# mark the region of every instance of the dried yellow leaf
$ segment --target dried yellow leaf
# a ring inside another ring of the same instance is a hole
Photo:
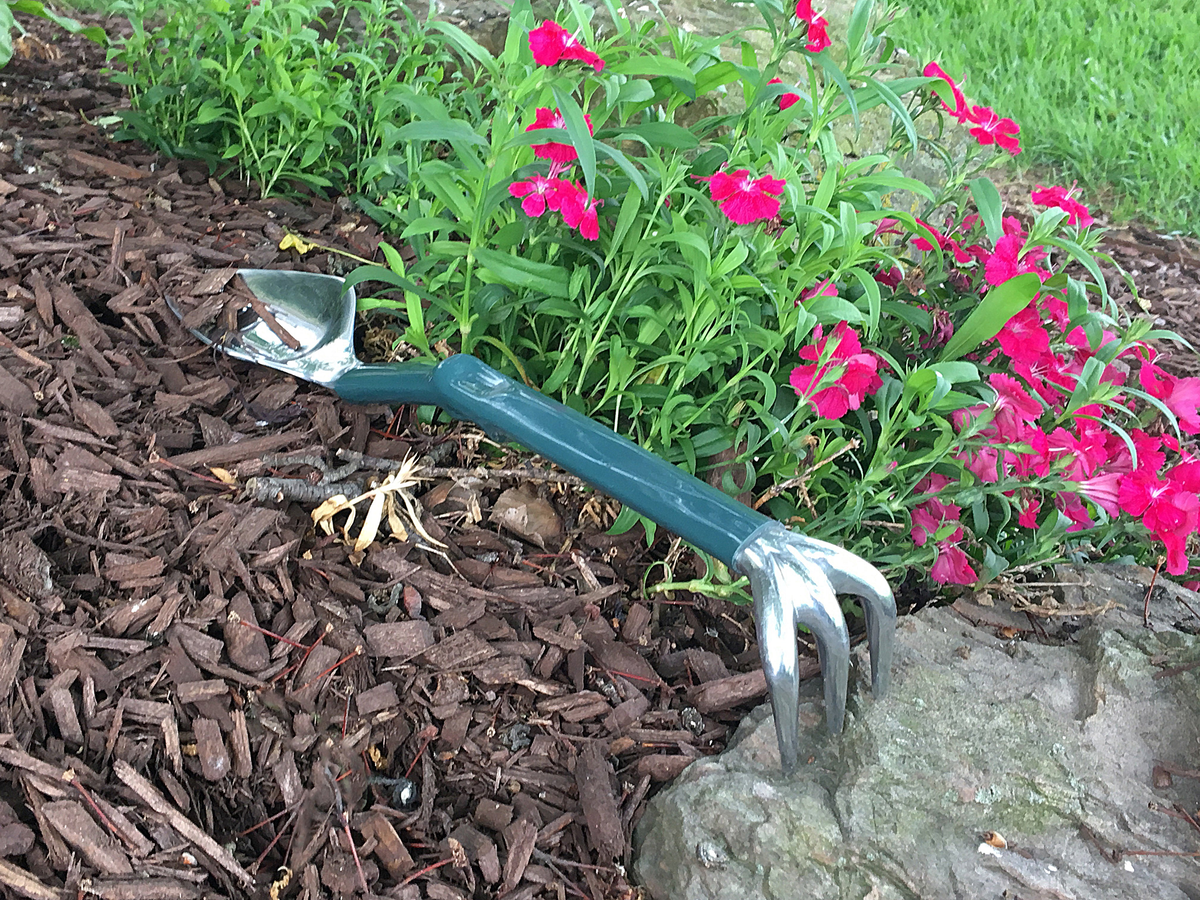
[[[360,552],[370,546],[377,536],[387,496],[383,491],[378,491],[372,499],[358,536],[353,545],[354,550]]]
[[[305,241],[297,235],[289,232],[285,236],[279,243],[279,250],[295,249],[299,254],[303,255],[316,248],[316,245]]]
[[[237,486],[237,479],[226,469],[218,467],[209,467],[211,473],[223,483],[232,486]]]

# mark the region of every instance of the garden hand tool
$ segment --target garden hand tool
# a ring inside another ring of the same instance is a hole
[[[219,345],[229,356],[270,367],[328,387],[347,401],[438,405],[455,418],[476,423],[493,439],[517,443],[548,459],[748,577],[751,586],[761,655],[774,711],[783,770],[791,772],[798,759],[798,625],[805,625],[816,638],[824,684],[827,723],[831,732],[840,732],[844,721],[849,665],[849,639],[837,593],[858,594],[865,614],[874,694],[881,695],[889,683],[896,615],[894,597],[884,577],[866,561],[838,547],[797,534],[581,414],[501,374],[471,355],[457,354],[439,362],[416,361],[393,364],[362,363],[354,354],[355,293],[337,277],[279,270],[243,270],[238,273],[258,302],[240,312],[235,327],[191,328],[203,342]]]

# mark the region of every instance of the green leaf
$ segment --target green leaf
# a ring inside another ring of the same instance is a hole
[[[614,161],[637,187],[644,200],[649,197],[649,188],[643,176],[628,158],[620,151],[603,142],[594,142],[594,148]]]
[[[455,227],[455,223],[447,219],[436,216],[427,216],[417,218],[408,224],[400,235],[401,240],[406,240],[414,236],[421,236],[435,233]]]
[[[973,363],[960,361],[934,363],[929,368],[937,372],[951,384],[958,384],[966,382],[972,382],[980,380],[980,375],[977,368]]]
[[[914,149],[920,145],[914,123],[905,104],[900,98],[886,83],[876,80],[871,85],[879,94],[885,103],[902,124],[909,139],[911,145]],[[870,4],[872,0],[860,0],[860,7],[863,3]]]
[[[819,296],[804,302],[803,307],[810,314],[814,316],[822,324],[836,323],[844,320],[852,324],[861,324],[864,319],[862,312],[851,303],[838,297]]]
[[[739,72],[736,66],[728,61],[722,61],[706,67],[696,74],[695,88],[697,96],[702,96],[720,86],[732,83],[739,79]]]
[[[195,114],[194,120],[196,124],[201,125],[224,119],[228,115],[228,110],[218,101],[210,98],[204,101],[200,108]]]
[[[1066,250],[1070,256],[1084,266],[1092,277],[1106,305],[1111,303],[1105,279],[1094,256],[1072,241],[1060,238],[1047,238],[1045,243]]]
[[[665,77],[682,80],[693,87],[696,83],[696,76],[687,66],[678,60],[667,56],[645,54],[608,66],[605,71],[615,74],[631,76]]]
[[[738,240],[727,254],[719,260],[713,268],[711,278],[715,281],[722,278],[742,265],[749,255],[749,244],[744,241]]]
[[[487,140],[475,132],[469,124],[461,120],[449,119],[436,121],[414,121],[397,128],[394,133],[394,138],[397,143],[410,141],[447,142],[459,141],[487,147]]]
[[[648,122],[623,128],[617,133],[617,137],[631,136],[643,140],[650,148],[661,147],[687,150],[699,146],[699,141],[693,133],[687,129],[669,122]]]
[[[641,194],[632,191],[627,193],[621,204],[620,210],[614,227],[610,244],[609,259],[618,252],[641,207]]]
[[[970,181],[970,186],[973,197],[989,238],[994,245],[1004,236],[1002,218],[1003,209],[1000,195],[993,182],[985,176],[980,176]]]
[[[569,281],[567,271],[561,267],[526,259],[521,257],[484,248],[477,248],[472,252],[476,260],[497,279],[511,287],[528,289],[563,298],[569,297]]]
[[[552,89],[556,101],[572,143],[578,153],[578,162],[583,172],[584,180],[589,197],[595,197],[596,171],[596,154],[595,145],[583,111],[570,93],[555,84]]]
[[[983,343],[993,338],[1013,316],[1028,305],[1040,288],[1040,281],[1036,273],[1026,273],[1017,276],[993,288],[984,298],[946,345],[940,357],[940,362],[952,361],[974,350]]]
[[[811,204],[813,208],[823,211],[828,209],[838,182],[838,171],[833,167],[829,167],[823,174]]]
[[[1104,361],[1096,357],[1091,357],[1086,360],[1062,416],[1069,415],[1085,405],[1094,402],[1100,379],[1105,369]]]
[[[848,55],[852,59],[857,58],[866,30],[874,4],[873,0],[858,0],[851,15],[848,25],[847,34]]]
[[[451,41],[460,52],[480,63],[495,77],[499,73],[495,57],[459,27],[450,23],[438,20],[430,20],[425,25],[431,29],[442,33]]]
[[[848,103],[856,129],[861,127],[858,108],[854,90],[850,85],[844,73],[827,52],[821,52],[814,57],[815,61],[823,68],[832,81],[836,84]]]
[[[617,98],[617,103],[642,104],[653,99],[656,94],[649,82],[643,79],[634,79],[624,82],[620,86]]]
[[[0,68],[6,65],[11,59],[13,53],[12,40],[12,32],[15,26],[15,21],[9,6],[5,3],[0,3]]]

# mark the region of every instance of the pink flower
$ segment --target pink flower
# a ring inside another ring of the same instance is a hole
[[[997,241],[994,252],[988,256],[985,265],[985,279],[988,284],[995,286],[1003,283],[1019,274],[1034,272],[1043,280],[1049,277],[1049,272],[1038,268],[1037,263],[1046,258],[1046,251],[1041,246],[1025,248],[1027,237],[1016,218],[1005,218],[1005,234]],[[1014,227],[1008,225],[1009,219],[1016,223]]]
[[[814,13],[812,6],[812,0],[798,0],[795,9],[797,19],[807,27],[807,43],[805,47],[806,52],[817,53],[831,45],[827,33],[828,21],[823,17]]]
[[[523,211],[530,217],[539,217],[549,208],[554,209],[558,207],[554,205],[559,187],[559,180],[540,175],[533,175],[529,180],[514,182],[509,186],[510,195],[517,198],[524,197],[522,204]]]
[[[731,172],[718,172],[711,176],[692,176],[698,180],[709,182],[711,199],[719,204],[722,211],[730,220],[738,224],[748,224],[760,220],[773,218],[780,210],[781,202],[776,198],[782,194],[786,181],[767,176],[754,179],[746,168]]]
[[[995,425],[1001,436],[1008,442],[1019,440],[1024,430],[1025,423],[1037,421],[1043,411],[1041,404],[1028,393],[1015,378],[1001,373],[994,373],[989,376],[989,384],[997,393],[997,397],[992,405],[995,411]]]
[[[578,229],[582,237],[595,241],[599,236],[597,207],[601,201],[594,198],[589,199],[586,191],[579,183],[570,184],[570,190],[564,190],[561,202],[561,210],[564,220],[569,227]]]
[[[967,112],[967,103],[965,97],[958,84],[935,62],[929,62],[921,73],[926,77],[938,78],[946,81],[951,90],[955,104],[953,109],[943,100],[941,101],[943,109],[953,117],[961,121],[965,119]]]
[[[1013,155],[1018,155],[1021,151],[1016,135],[1020,132],[1019,126],[1010,118],[1001,118],[992,108],[975,105],[971,107],[963,119],[965,123],[973,125],[969,130],[981,145],[995,144]]]
[[[927,229],[932,233],[940,248],[946,248],[948,239],[938,229],[921,219],[914,216],[914,220],[919,224]],[[912,239],[912,244],[922,251],[931,251],[933,248],[932,244],[922,236],[917,236]]]
[[[984,484],[996,483],[999,479],[999,452],[996,448],[989,445],[970,448],[965,448],[954,456],[962,462],[965,468],[976,476]]]
[[[800,100],[799,94],[790,92],[786,92],[779,97],[778,104],[781,111],[789,108]],[[767,84],[783,84],[782,79],[777,77],[770,80]]]
[[[1043,326],[1041,318],[1036,308],[1031,304],[1008,320],[997,335],[997,339],[1000,346],[1011,360],[1031,364],[1036,363],[1051,350],[1049,334]]]
[[[1175,465],[1171,470],[1166,473],[1166,477],[1173,483],[1178,485],[1181,489],[1193,493],[1200,493],[1200,461],[1193,460]]]
[[[802,292],[800,299],[801,302],[820,296],[834,297],[838,296],[838,290],[832,279],[826,279],[819,282],[812,287]]]
[[[1195,493],[1184,490],[1173,484],[1169,484],[1166,488],[1157,493],[1150,501],[1143,516],[1143,524],[1155,538],[1163,543],[1167,551],[1167,572],[1172,575],[1182,575],[1189,569],[1186,548],[1187,539],[1200,525],[1200,501]]]
[[[799,366],[792,370],[789,381],[797,395],[811,403],[819,416],[830,419],[839,419],[850,410],[859,408],[864,397],[877,391],[883,384],[877,372],[879,361],[874,354],[863,352],[856,332],[844,321],[837,324],[830,335],[837,343],[824,364],[817,364],[825,352],[828,338],[823,335],[819,325],[813,330],[816,343],[807,345],[799,351],[800,358],[810,360],[815,364]],[[833,384],[817,389],[831,374],[835,379]]]
[[[1066,303],[1062,298],[1051,293],[1043,291],[1033,301],[1045,316],[1045,320],[1054,324],[1060,331],[1065,330],[1069,322],[1069,314]]]
[[[1143,515],[1153,500],[1168,489],[1168,482],[1157,477],[1153,469],[1144,468],[1123,475],[1118,488],[1118,506],[1127,514],[1135,517]]]
[[[577,152],[572,145],[552,142],[540,144],[533,144],[532,148],[536,156],[561,165],[568,163],[577,158]],[[537,108],[535,112],[535,122],[524,130],[566,128],[565,122],[560,111],[546,108]],[[589,116],[585,114],[585,121],[589,130],[589,134],[594,133]]]
[[[919,506],[913,510],[911,515],[912,527],[910,531],[910,537],[914,544],[919,547],[924,546],[936,533],[942,522],[933,515],[925,506]]]
[[[1073,523],[1067,529],[1067,533],[1073,533],[1091,528],[1095,525],[1078,495],[1074,493],[1061,492],[1056,494],[1054,499],[1055,507]]]
[[[1162,401],[1177,419],[1181,430],[1189,434],[1200,434],[1200,377],[1177,377],[1166,372],[1156,365],[1152,360],[1143,364],[1139,373],[1139,380],[1144,390],[1152,396]]]
[[[936,539],[937,533],[948,523],[958,523],[961,513],[961,508],[955,504],[942,502],[935,497],[930,497],[912,510],[911,517],[912,526],[909,536],[916,546],[923,546],[930,540]],[[934,473],[925,478],[915,486],[914,493],[918,495],[939,492],[952,483],[948,477]],[[956,541],[961,539],[963,531],[961,526],[957,526],[943,541]]]
[[[1037,517],[1040,511],[1040,496],[1033,490],[1026,488],[1021,488],[1020,494],[1018,522],[1020,526],[1033,530],[1037,528]]]
[[[536,63],[543,66],[552,66],[564,59],[578,60],[590,65],[597,71],[602,71],[605,62],[594,53],[582,47],[567,30],[554,21],[548,20],[529,33],[529,44]]]
[[[1124,476],[1119,473],[1106,473],[1078,482],[1078,491],[1091,502],[1105,511],[1110,517],[1115,518],[1120,515],[1119,492],[1119,485]]]
[[[807,42],[804,49],[810,53],[818,53],[830,46],[831,41],[827,33],[828,21],[823,17],[817,16],[808,24],[807,35]]]
[[[1188,536],[1200,527],[1200,500],[1193,489],[1200,479],[1200,472],[1193,471],[1194,462],[1188,461],[1172,468],[1166,479],[1160,479],[1149,466],[1121,476],[1121,487],[1117,492],[1118,504],[1131,516],[1141,516],[1141,523],[1166,549],[1166,570],[1172,575],[1181,575],[1188,570],[1187,546]]]
[[[971,566],[970,559],[958,545],[946,541],[938,544],[937,549],[937,556],[930,571],[930,576],[935,583],[971,585],[977,582],[978,577]]]
[[[957,482],[948,476],[934,472],[926,476],[914,487],[915,494],[938,493]],[[958,507],[955,507],[951,504],[946,507],[955,509],[954,518],[958,517]]]
[[[1056,207],[1068,212],[1068,225],[1080,225],[1085,228],[1091,226],[1094,220],[1086,206],[1071,198],[1069,191],[1062,187],[1057,186],[1049,188],[1044,188],[1039,184],[1031,194],[1031,200],[1036,205],[1048,207]]]
[[[880,267],[873,273],[873,277],[876,282],[890,288],[895,289],[903,280],[903,274],[901,270],[898,266],[893,266],[885,271]]]

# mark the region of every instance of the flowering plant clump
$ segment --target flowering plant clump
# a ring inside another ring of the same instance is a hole
[[[302,172],[308,184],[357,184],[356,202],[392,236],[381,248],[389,265],[362,267],[347,280],[387,288],[359,304],[391,313],[404,355],[436,358],[447,348],[471,354],[615,429],[732,492],[747,489],[763,512],[862,554],[898,580],[913,569],[943,584],[974,584],[1010,569],[1068,559],[1133,558],[1184,576],[1200,518],[1200,458],[1191,439],[1200,432],[1200,380],[1175,374],[1164,346],[1171,337],[1113,304],[1095,253],[1100,230],[1074,190],[1038,186],[1035,218],[1007,215],[985,169],[1021,150],[1018,124],[975,102],[934,62],[913,78],[898,69],[869,0],[859,0],[839,41],[811,2],[760,1],[763,40],[731,48],[652,19],[635,21],[613,2],[600,12],[579,3],[546,18],[515,0],[502,49],[493,53],[450,24],[429,20],[395,35],[417,43],[386,79],[370,82],[370,109],[356,109],[357,89],[340,90],[338,114],[299,142],[295,160],[273,145],[255,159],[264,188]],[[178,136],[226,134],[230,146],[205,145],[219,157],[272,119],[239,92],[242,80],[223,85],[224,106],[186,91],[155,91],[189,115]],[[851,129],[868,113],[891,120],[887,152],[844,155],[834,127]],[[895,162],[919,148],[945,161],[945,182],[934,187],[905,176]],[[251,25],[278,20],[277,0],[264,0],[245,15],[238,41],[267,46]],[[355,165],[335,153],[357,141],[338,122],[368,121],[371,150]],[[962,126],[972,139],[962,159],[927,118]],[[147,38],[155,63],[192,60],[203,47],[163,56]],[[303,38],[316,60],[342,60],[316,39]],[[737,593],[714,565],[707,589]],[[309,65],[280,51],[279,65],[299,71]],[[897,209],[901,191],[918,205]],[[328,69],[332,85],[350,67]],[[614,528],[637,521],[626,511]]]
[[[1187,535],[1197,530],[1199,465],[1180,436],[1200,430],[1200,391],[1160,366],[1156,332],[1112,306],[1092,252],[1099,238],[1087,209],[1070,190],[1039,187],[1030,199],[1044,210],[1033,222],[1005,214],[983,169],[1020,150],[1018,124],[966,98],[958,82],[930,62],[905,106],[890,103],[876,80],[880,36],[870,31],[867,2],[835,63],[826,20],[802,0],[790,16],[768,22],[775,50],[762,66],[746,44],[740,68],[688,34],[633,24],[614,9],[614,30],[601,39],[584,11],[541,21],[517,7],[504,53],[488,76],[501,102],[476,141],[486,152],[450,168],[438,157],[422,165],[438,189],[388,200],[420,262],[405,269],[393,256],[392,282],[406,289],[407,341],[419,349],[446,338],[595,416],[696,472],[731,447],[765,511],[897,569],[919,568],[940,584],[975,584],[1012,567],[1072,557],[1164,554],[1168,572],[1185,572]],[[947,115],[968,130],[978,149],[949,168],[940,193],[902,176],[885,155],[847,161],[828,138],[833,120],[872,105],[888,107],[899,147],[940,150],[913,127],[922,115]],[[745,107],[684,124],[676,116],[684,103],[725,86],[739,88]],[[902,187],[926,199],[920,216],[886,207],[886,196]],[[454,234],[471,235],[464,258]]]

